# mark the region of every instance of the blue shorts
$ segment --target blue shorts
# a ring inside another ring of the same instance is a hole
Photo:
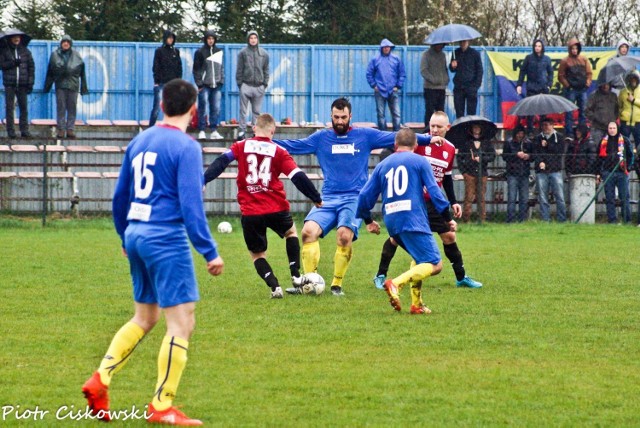
[[[133,292],[135,303],[156,304],[163,308],[185,303],[199,301],[199,296],[192,255],[185,228],[182,224],[151,224],[136,222],[131,222],[125,232],[125,245],[130,265],[130,270],[133,283]]]
[[[437,265],[441,260],[441,256],[436,241],[431,233],[417,232],[402,232],[392,238],[412,257],[416,264],[427,263]]]
[[[346,195],[342,197],[335,197],[323,198],[323,207],[314,207],[305,218],[305,222],[310,220],[315,222],[320,225],[322,232],[321,237],[325,237],[332,229],[342,227],[347,227],[354,232],[354,236],[353,241],[357,240],[358,236],[358,231],[362,221],[355,216],[357,205],[357,196]]]

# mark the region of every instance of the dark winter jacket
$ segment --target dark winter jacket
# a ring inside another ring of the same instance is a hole
[[[618,97],[612,92],[603,93],[600,88],[589,96],[585,110],[585,115],[590,121],[593,128],[606,131],[609,123],[611,122],[615,122],[619,116],[619,112]]]
[[[259,44],[255,46],[248,45],[240,51],[237,58],[236,81],[239,88],[243,83],[255,87],[262,86],[267,87],[269,83],[269,55],[264,49],[260,47]],[[258,36],[257,31],[249,31],[247,35],[247,41],[252,34]]]
[[[506,176],[512,176],[525,177],[530,175],[530,164],[532,160],[531,154],[533,149],[531,141],[525,137],[519,142],[512,138],[504,143],[502,156],[506,164]],[[526,160],[522,159],[517,156],[517,152],[523,152],[530,155],[530,159]],[[519,131],[525,132],[524,131],[523,127],[514,128],[513,136]]]
[[[424,80],[424,88],[429,89],[435,89],[444,90],[447,88],[450,78],[447,70],[446,57],[444,50],[437,52],[433,45],[428,49],[422,53],[420,66],[421,74]]]
[[[176,38],[175,34],[170,30],[165,30],[163,34],[163,45],[155,50],[153,65],[153,76],[155,85],[162,85],[176,78],[182,78],[182,62],[180,56],[179,50],[175,48]],[[168,37],[173,36],[173,43],[169,45],[167,42]]]
[[[482,167],[481,176],[488,176],[488,164],[492,162],[495,158],[496,154],[495,150],[491,141],[487,140],[481,140],[479,148],[476,148],[473,137],[469,136],[463,143],[459,145],[456,157],[458,164],[458,168],[462,174],[469,174],[477,176],[479,173],[480,163]],[[481,156],[481,162],[477,162],[471,158]]]
[[[3,48],[0,52],[0,63],[3,74],[3,81],[4,87],[24,87],[32,90],[34,83],[35,67],[33,58],[30,51],[22,42],[16,46],[9,41],[9,46]]]
[[[592,82],[592,68],[588,59],[580,54],[582,46],[577,38],[571,38],[567,44],[569,55],[561,60],[558,70],[558,80],[565,89],[581,90],[590,87]],[[577,44],[578,50],[577,55],[571,55],[571,47]]]
[[[538,39],[534,41],[534,47],[537,42],[542,43],[542,51],[539,56],[534,52],[526,56],[520,71],[517,86],[522,86],[526,76],[526,88],[528,92],[543,93],[548,93],[553,83],[553,69],[550,57],[544,54],[544,44],[542,40]]]
[[[45,93],[50,91],[54,82],[57,89],[67,89],[72,91],[79,92],[84,95],[88,93],[84,61],[78,52],[73,47],[73,41],[70,36],[64,35],[60,41],[61,45],[66,40],[72,45],[67,51],[63,51],[61,47],[52,52],[50,58],[46,75],[44,89]]]
[[[620,133],[612,137],[607,134],[597,146],[596,171],[599,175],[613,171],[620,159],[618,145]],[[633,151],[632,146],[628,138],[623,136],[623,144],[624,148],[623,155],[623,162],[620,166],[619,171],[626,172],[632,169]]]
[[[455,73],[453,80],[454,88],[473,88],[477,90],[482,85],[483,68],[481,58],[479,52],[469,46],[464,52],[461,48],[457,48],[454,52],[452,59],[457,61],[457,65],[456,69],[452,69],[450,63],[449,70]]]
[[[218,87],[224,85],[224,69],[222,59],[223,51],[217,47],[217,35],[211,30],[205,31],[203,39],[204,45],[196,51],[194,55],[193,72],[194,82],[199,89],[204,86],[211,87]],[[208,46],[206,39],[213,36],[214,41],[212,46]]]
[[[596,158],[596,147],[587,130],[583,135],[586,134],[581,140],[576,139],[569,143],[566,151],[565,160],[565,169],[567,174],[596,174],[595,164]]]
[[[536,173],[548,173],[559,172],[563,170],[562,157],[564,153],[564,145],[562,137],[560,134],[555,131],[548,137],[541,133],[533,140],[533,158],[534,168]],[[542,147],[542,141],[544,140],[548,141],[546,147]],[[545,170],[540,169],[540,164],[545,163]]]

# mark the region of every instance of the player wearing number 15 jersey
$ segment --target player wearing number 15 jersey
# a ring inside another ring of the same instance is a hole
[[[449,203],[444,196],[435,180],[430,163],[424,157],[412,153],[417,143],[415,133],[409,129],[403,129],[397,133],[395,143],[396,152],[377,165],[368,181],[359,194],[357,215],[367,223],[367,229],[371,232],[380,231],[371,218],[371,210],[377,202],[378,196],[382,193],[382,209],[384,221],[391,237],[410,254],[415,263],[408,271],[391,280],[387,280],[384,285],[394,309],[400,311],[400,303],[398,289],[408,282],[416,283],[427,277],[439,273],[443,267],[437,245],[429,227],[428,216],[423,194],[425,188],[431,195],[431,199],[436,209],[440,213],[451,228],[456,229],[449,210]],[[422,304],[420,288],[412,287],[412,313],[428,313],[428,309]]]
[[[322,198],[305,173],[300,170],[293,159],[286,150],[273,143],[271,139],[276,129],[275,121],[271,115],[263,114],[257,117],[253,138],[234,143],[227,152],[218,157],[205,172],[205,184],[218,177],[232,161],[236,160],[238,164],[237,182],[238,192],[238,201],[242,215],[241,221],[245,241],[258,274],[271,289],[271,298],[283,298],[283,293],[277,278],[266,259],[267,241],[267,228],[271,229],[282,238],[286,238],[286,247],[291,275],[294,285],[300,285],[302,281],[299,269],[300,263],[300,248],[296,228],[289,211],[290,205],[286,198],[283,184],[279,178],[281,173],[287,176],[302,193],[314,202],[317,207],[322,206]]]

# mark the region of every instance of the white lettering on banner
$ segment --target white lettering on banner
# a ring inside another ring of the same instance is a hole
[[[245,144],[245,153],[254,153],[267,156],[274,157],[276,152],[276,145],[271,143],[260,141],[252,140],[248,140]]]
[[[133,202],[131,204],[130,210],[127,217],[128,220],[137,220],[147,222],[149,221],[150,215],[152,210],[152,206],[144,204]]]
[[[385,214],[392,214],[397,212],[406,211],[411,211],[411,200],[401,200],[399,201],[392,202],[385,204]]]
[[[349,154],[353,155],[355,152],[355,148],[353,144],[339,144],[337,145],[333,145],[332,148],[332,154]]]

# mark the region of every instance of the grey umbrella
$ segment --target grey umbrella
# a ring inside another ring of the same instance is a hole
[[[597,85],[608,83],[615,88],[621,88],[625,86],[624,79],[624,75],[629,71],[635,70],[640,62],[640,57],[636,56],[623,56],[610,59],[605,66],[600,70],[597,81]]]
[[[565,98],[557,95],[547,94],[540,94],[522,99],[509,110],[508,114],[512,115],[523,116],[543,115],[557,113],[569,112],[577,109],[576,105]]]
[[[8,44],[11,37],[18,35],[22,36],[22,45],[27,46],[32,39],[32,37],[20,30],[12,28],[8,28],[1,32],[0,33],[0,46],[4,45],[5,43]]]
[[[491,121],[483,116],[475,115],[469,115],[456,119],[453,123],[450,129],[446,133],[446,139],[454,143],[454,144],[463,142],[466,138],[472,125],[479,125],[482,129],[482,139],[490,139],[494,137],[497,131],[497,126]]]
[[[424,43],[430,45],[451,43],[466,40],[471,40],[482,37],[481,33],[469,26],[461,24],[449,24],[438,28],[431,32],[429,36],[424,39]]]

